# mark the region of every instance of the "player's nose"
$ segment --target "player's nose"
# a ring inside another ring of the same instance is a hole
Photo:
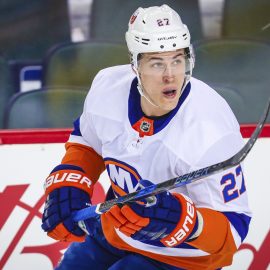
[[[171,74],[167,74],[169,75],[164,75],[163,78],[163,82],[166,83],[170,83],[174,81],[175,80],[175,76]]]
[[[172,82],[174,80],[174,76],[175,77],[173,68],[169,65],[166,65],[166,67],[163,73],[163,81],[167,83],[168,82]]]

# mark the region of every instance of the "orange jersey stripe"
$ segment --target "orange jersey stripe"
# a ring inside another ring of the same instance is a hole
[[[67,142],[65,145],[66,148],[66,152],[62,160],[62,164],[66,164],[75,165],[80,167],[84,170],[86,174],[93,183],[97,182],[101,174],[105,169],[105,167],[104,162],[102,157],[96,153],[94,149],[78,143],[73,143]]]
[[[58,224],[53,230],[47,233],[48,236],[56,240],[58,240],[68,242],[84,242],[85,240],[85,236],[77,236],[71,233],[66,229],[62,223]]]
[[[139,181],[140,180],[140,176],[133,170],[127,166],[121,163],[115,161],[109,160],[110,161],[105,161],[105,165],[113,164],[124,169],[132,174],[136,179],[137,180]]]
[[[111,185],[114,191],[121,196],[124,196],[128,194],[118,186],[111,180]],[[137,205],[138,204],[144,205],[145,203],[141,201],[136,201]]]
[[[229,222],[225,216],[221,213],[217,211],[210,209],[205,208],[201,208],[197,210],[199,211],[203,218],[203,229],[200,235],[195,239],[187,243],[197,248],[212,254],[213,253],[221,253],[236,252],[237,248],[234,241],[230,228]]]
[[[121,196],[127,195],[127,193],[120,188],[120,187],[116,185],[111,181],[111,185],[114,191]]]
[[[213,253],[209,255],[196,257],[191,257],[169,256],[154,253],[142,250],[128,244],[121,239],[117,234],[114,228],[104,215],[101,216],[102,226],[104,234],[108,242],[113,246],[120,249],[125,250],[132,252],[138,253],[151,258],[177,267],[195,270],[204,270],[202,269],[211,270],[216,269],[231,264],[233,255],[235,253],[236,249],[234,242],[233,237],[230,231],[230,227],[228,221],[223,221],[226,225],[221,227],[226,227],[227,231],[224,230],[220,231],[219,228],[219,223],[215,219],[211,219],[212,221],[207,221],[208,213],[209,215],[208,209],[203,209],[199,209],[199,210],[205,220],[206,226],[202,233],[203,239],[199,237],[195,240],[188,243],[191,244],[192,242],[194,247],[197,243],[198,247],[206,243],[209,243],[217,248],[217,245],[210,242],[215,242],[216,237],[223,240],[222,245]],[[210,223],[214,220],[214,223],[211,228],[208,223]],[[207,231],[214,226],[215,230]],[[211,210],[210,212],[215,215],[213,212],[217,211]],[[208,250],[214,250],[213,247]],[[220,240],[216,242],[220,244]],[[207,235],[206,239],[203,237]],[[217,234],[221,234],[218,237]],[[218,213],[222,216],[224,215]]]

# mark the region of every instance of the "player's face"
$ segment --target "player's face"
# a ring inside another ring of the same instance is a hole
[[[139,60],[138,69],[144,94],[153,103],[158,106],[154,106],[144,98],[141,99],[142,108],[145,114],[149,116],[158,116],[163,115],[174,109],[177,105],[181,92],[185,76],[185,68],[186,64],[184,50],[182,49],[176,51],[160,53],[147,53],[143,54],[141,59]]]

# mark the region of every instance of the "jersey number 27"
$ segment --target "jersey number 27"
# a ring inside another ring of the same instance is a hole
[[[225,185],[222,191],[225,203],[226,203],[237,198],[238,197],[243,193],[246,191],[245,183],[243,174],[241,166],[240,165],[235,169],[235,173],[229,173],[223,176],[220,182],[221,185]],[[239,184],[237,186],[237,181],[241,181],[240,185],[240,189],[239,186],[238,188]]]

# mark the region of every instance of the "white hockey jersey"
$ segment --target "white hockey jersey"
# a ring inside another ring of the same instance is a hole
[[[75,128],[69,139],[69,143],[78,143],[93,148],[103,159],[110,178],[112,187],[116,196],[121,196],[136,190],[140,179],[146,179],[158,183],[227,159],[240,150],[243,145],[243,141],[237,121],[226,101],[207,85],[193,77],[183,91],[177,106],[174,110],[164,116],[149,118],[143,114],[140,104],[140,96],[137,90],[137,80],[129,64],[108,68],[100,71],[94,80],[85,102],[82,115],[75,124]],[[246,235],[251,214],[249,210],[242,166],[239,165],[223,172],[173,190],[186,195],[191,198],[204,218],[204,232],[200,238],[173,248],[145,244],[126,236],[119,231],[103,223],[104,234],[109,242],[113,242],[116,247],[136,252],[173,265],[190,269],[214,269],[231,262],[232,256]]]

